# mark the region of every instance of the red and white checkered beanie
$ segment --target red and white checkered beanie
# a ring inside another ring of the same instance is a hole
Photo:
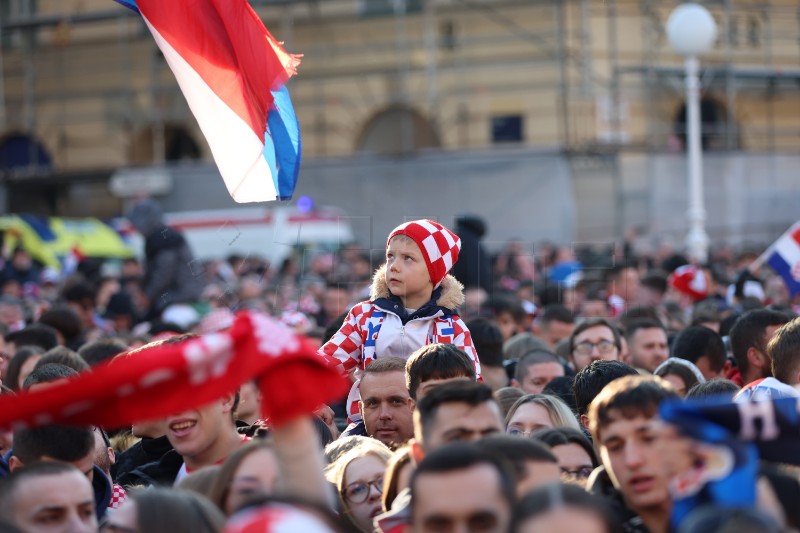
[[[396,235],[405,235],[413,240],[419,247],[423,255],[433,286],[437,287],[452,268],[457,261],[461,245],[461,240],[457,235],[437,222],[425,218],[404,223],[393,230],[389,235],[387,243]]]

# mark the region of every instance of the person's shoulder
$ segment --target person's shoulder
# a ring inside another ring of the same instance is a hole
[[[373,313],[378,306],[372,301],[367,300],[354,304],[348,313],[356,317],[362,317],[367,316]]]

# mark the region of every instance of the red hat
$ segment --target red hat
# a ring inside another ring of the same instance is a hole
[[[435,287],[439,285],[457,261],[462,242],[459,237],[447,228],[434,221],[425,219],[406,222],[394,229],[389,235],[387,243],[396,235],[405,235],[412,239],[419,247],[423,256],[432,282]]]
[[[226,524],[223,533],[276,533],[301,531],[305,533],[333,533],[333,529],[312,513],[300,508],[280,503],[274,503],[263,507],[248,509],[234,514]]]
[[[700,267],[693,265],[684,265],[676,269],[669,277],[669,285],[692,298],[696,301],[700,301],[708,298],[708,285],[705,272]]]

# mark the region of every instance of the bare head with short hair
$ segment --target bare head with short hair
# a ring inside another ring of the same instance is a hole
[[[775,378],[784,383],[791,385],[800,384],[800,318],[796,318],[778,329],[774,336],[770,341],[766,349],[772,360],[772,371]]]
[[[431,380],[440,380],[456,378],[465,378],[471,381],[476,381],[475,366],[466,353],[454,345],[448,344],[435,343],[423,347],[413,352],[405,364],[406,382],[411,398],[416,400],[420,385]]]
[[[534,350],[524,355],[517,363],[515,369],[514,378],[512,382],[513,385],[520,388],[527,394],[537,394],[542,392],[547,384],[557,377],[561,377],[565,375],[565,369],[558,356],[551,352],[546,350]]]
[[[515,498],[515,484],[513,475],[502,457],[475,444],[469,443],[454,443],[443,447],[426,455],[412,475],[410,484],[411,500],[411,518],[413,531],[427,531],[435,529],[459,531],[470,529],[471,524],[481,524],[486,531],[507,531]]]
[[[407,388],[405,372],[405,360],[398,357],[381,357],[367,365],[361,378],[359,389],[359,408],[367,434],[387,445],[394,445],[405,442],[413,436],[413,423],[412,416],[414,405]]]
[[[25,531],[30,531],[44,519],[49,517],[48,525],[54,532],[59,526],[68,527],[68,522],[78,518],[88,531],[96,531],[95,503],[91,483],[75,466],[61,462],[41,462],[14,471],[0,481],[0,521],[10,523]]]
[[[437,386],[417,403],[414,413],[414,433],[416,441],[427,451],[449,442],[469,440],[476,440],[491,433],[500,432],[502,428],[502,421],[500,417],[500,409],[493,397],[491,388],[483,384],[462,380],[458,380]]]
[[[386,373],[389,372],[405,372],[406,366],[406,360],[400,357],[388,356],[384,357],[380,357],[367,364],[362,375]]]
[[[607,320],[603,318],[589,318],[580,322],[573,331],[569,341],[569,347],[570,353],[573,353],[575,349],[575,339],[583,332],[592,328],[599,327],[604,327],[609,329],[613,336],[613,341],[618,351],[621,350],[621,338],[618,330]]]
[[[657,416],[658,407],[663,400],[680,398],[671,386],[664,379],[654,376],[632,375],[616,379],[603,388],[590,405],[588,410],[589,428],[595,441],[599,443],[602,428],[612,421],[620,418],[629,419],[639,416],[650,418]]]

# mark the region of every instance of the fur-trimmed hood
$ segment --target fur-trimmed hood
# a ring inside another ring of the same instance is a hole
[[[435,305],[454,311],[466,301],[463,292],[464,286],[453,276],[448,274],[442,281],[440,285],[441,293]],[[370,292],[370,300],[374,301],[381,298],[389,298],[391,294],[385,279],[386,263],[376,270],[373,276]]]

